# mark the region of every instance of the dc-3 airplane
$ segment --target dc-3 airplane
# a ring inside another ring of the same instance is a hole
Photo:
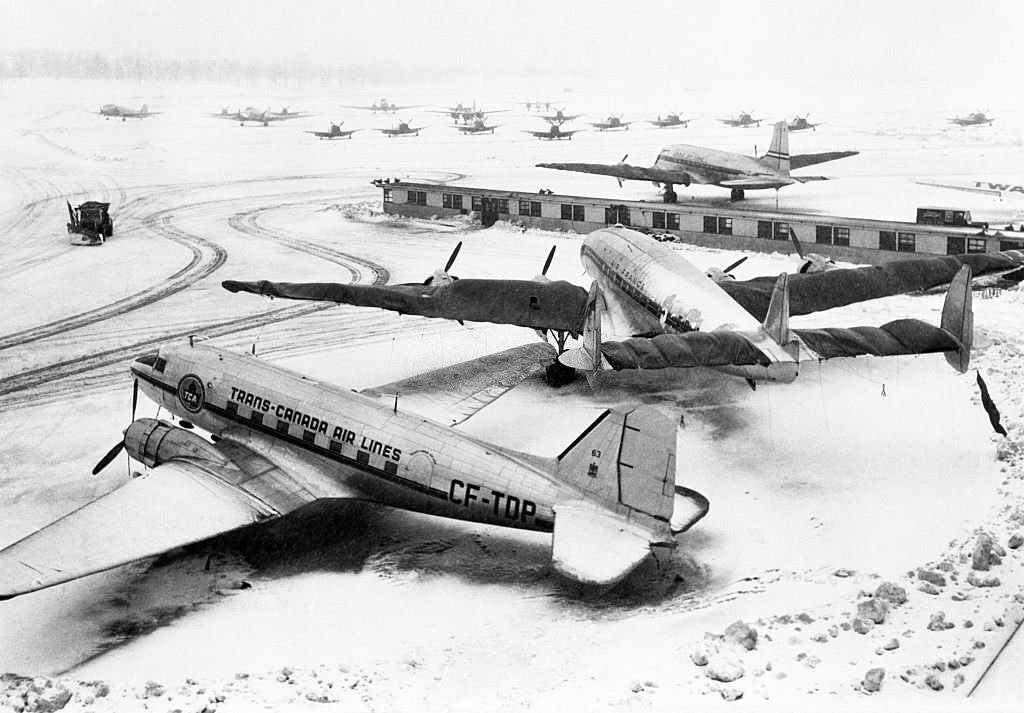
[[[691,119],[681,119],[680,114],[678,113],[670,113],[664,117],[660,115],[654,120],[648,120],[648,123],[650,123],[658,128],[685,127],[690,123]]]
[[[719,121],[733,127],[741,127],[760,126],[761,119],[753,118],[751,114],[747,112],[740,112],[735,118],[725,118],[719,119]]]
[[[322,140],[345,139],[351,139],[352,135],[360,129],[343,130],[341,127],[345,122],[335,123],[332,122],[328,131],[307,131],[305,132],[313,135]]]
[[[495,129],[502,125],[487,125],[483,119],[475,119],[471,124],[455,125],[451,128],[455,128],[463,134],[476,134],[489,133],[493,134]]]
[[[418,136],[420,131],[425,127],[411,127],[411,119],[399,122],[396,127],[377,129],[389,138],[400,136]]]
[[[787,127],[789,131],[797,131],[809,129],[816,132],[816,126],[821,125],[821,122],[817,123],[810,123],[807,118],[810,114],[806,114],[803,116],[795,116],[787,122]]]
[[[238,121],[240,125],[244,126],[246,122],[259,123],[266,126],[273,122],[312,116],[309,112],[294,112],[285,107],[279,112],[274,112],[269,108],[262,111],[250,106],[231,113],[225,107],[218,113],[210,113],[209,117]]]
[[[649,555],[652,547],[675,547],[675,538],[706,514],[709,502],[697,492],[675,485],[676,423],[647,406],[595,412],[596,418],[555,458],[540,457],[490,444],[414,412],[417,396],[427,403],[445,400],[461,419],[470,400],[477,410],[535,371],[555,350],[539,342],[362,393],[315,381],[252,356],[205,345],[164,347],[131,363],[137,389],[175,416],[211,433],[212,442],[192,431],[155,418],[133,418],[122,439],[96,466],[96,473],[124,451],[151,470],[0,551],[0,599],[11,598],[125,564],[295,510],[315,500],[329,498],[367,501],[439,516],[553,534],[552,559],[555,570],[570,579],[587,585],[609,586],[619,581]]]
[[[664,187],[663,198],[665,202],[675,202],[678,196],[673,189],[675,185],[706,184],[730,188],[732,201],[743,200],[746,190],[776,189],[799,182],[828,180],[821,176],[792,176],[789,171],[854,155],[858,151],[844,151],[790,156],[788,132],[785,121],[775,124],[769,151],[764,156],[756,157],[696,146],[679,144],[664,147],[652,167],[633,166],[622,162],[615,164],[566,163],[539,163],[538,167],[606,175],[619,179],[646,180]]]
[[[948,120],[949,122],[962,127],[987,124],[991,126],[994,118],[987,117],[985,112],[978,111],[970,113],[967,117],[955,117]]]
[[[788,381],[796,377],[800,361],[866,355],[880,356],[955,351],[958,368],[966,368],[970,345],[970,276],[1010,273],[1024,265],[1024,251],[898,260],[880,267],[839,269],[738,281],[716,281],[687,261],[682,254],[637,231],[617,226],[592,232],[582,243],[581,262],[595,283],[590,291],[567,282],[549,282],[542,273],[535,281],[458,279],[447,274],[457,250],[444,268],[421,285],[369,286],[330,283],[224,282],[225,289],[277,297],[379,307],[404,314],[515,325],[555,334],[563,365],[587,371],[711,366],[750,380]],[[914,320],[897,320],[878,328],[789,330],[788,318],[872,299],[929,289],[951,283],[942,329]],[[622,342],[601,342],[601,315],[611,334],[634,337]],[[567,338],[583,335],[583,351],[565,351]],[[549,383],[563,383],[557,372],[548,367]]]
[[[579,133],[580,130],[563,130],[559,124],[552,124],[547,130],[541,131],[534,131],[524,130],[524,132],[542,140],[560,140],[565,139],[570,140],[575,133]]]
[[[632,122],[623,122],[621,116],[609,115],[606,120],[599,122],[587,122],[592,126],[596,128],[600,131],[625,129],[628,130],[629,126]]]
[[[140,109],[136,110],[114,104],[106,104],[101,107],[98,113],[108,120],[111,118],[119,118],[124,121],[129,118],[143,119],[163,113],[161,112],[152,112],[148,110],[148,104],[143,104]]]
[[[372,111],[374,113],[380,112],[387,113],[397,113],[397,111],[423,107],[427,105],[399,105],[389,102],[384,97],[369,106],[361,106],[345,105],[344,108],[366,110]]]

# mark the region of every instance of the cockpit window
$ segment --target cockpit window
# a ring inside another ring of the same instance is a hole
[[[163,373],[165,369],[166,365],[166,359],[162,357],[158,357],[155,362],[153,366],[154,370],[158,372]]]
[[[135,362],[147,366],[152,367],[154,371],[160,372],[164,372],[166,365],[166,359],[160,356],[159,352],[153,352],[137,358]]]

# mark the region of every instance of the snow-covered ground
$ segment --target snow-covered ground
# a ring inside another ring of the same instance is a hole
[[[345,710],[677,709],[738,697],[769,706],[959,706],[1022,618],[1024,563],[1009,538],[1024,531],[1024,342],[1024,291],[976,295],[974,365],[985,377],[1010,436],[993,436],[971,372],[957,377],[940,356],[835,362],[806,368],[792,386],[758,387],[701,374],[657,387],[618,382],[594,394],[582,383],[556,391],[528,382],[462,426],[483,438],[544,454],[571,442],[578,417],[598,404],[640,398],[680,417],[677,481],[710,497],[712,511],[669,552],[660,552],[609,594],[582,597],[550,573],[548,536],[453,522],[363,505],[317,504],[285,519],[0,604],[0,669],[39,680],[7,679],[6,703],[73,694],[72,705],[103,710],[309,708],[334,700]],[[494,136],[462,137],[436,117],[419,138],[389,140],[368,129],[349,141],[321,142],[302,132],[345,118],[347,127],[389,126],[392,119],[338,109],[365,98],[294,89],[239,88],[7,81],[0,130],[0,444],[0,545],[5,545],[116,486],[126,475],[120,460],[96,478],[87,473],[131,419],[127,360],[161,342],[197,334],[354,389],[377,384],[535,339],[529,330],[438,321],[228,294],[221,279],[416,281],[442,265],[458,239],[465,242],[453,272],[465,276],[529,278],[537,273],[551,244],[559,246],[550,276],[587,284],[577,257],[579,236],[383,217],[372,178],[390,176],[659,200],[651,186],[536,169],[541,160],[651,162],[663,143],[680,142],[744,151],[767,144],[770,129],[727,129],[710,119],[736,112],[735,95],[698,89],[680,97],[699,118],[686,129],[579,134],[572,142],[540,143],[518,130],[537,128],[540,120],[509,112]],[[862,155],[822,167],[835,181],[786,188],[780,205],[856,216],[910,218],[919,203],[981,206],[977,198],[914,185],[916,176],[1022,182],[1024,113],[1005,108],[995,126],[964,130],[944,124],[949,103],[914,87],[915,111],[870,111],[835,91],[819,88],[814,117],[827,125],[791,137],[793,153],[856,148]],[[902,315],[937,321],[942,295],[896,297],[801,318],[798,326],[879,324]],[[116,235],[102,248],[72,247],[64,233],[65,201],[111,200]],[[605,87],[580,88],[563,98],[570,109],[603,114],[632,109],[638,119],[677,108],[654,96]],[[256,102],[319,112],[315,118],[245,129],[203,114]],[[1010,664],[999,662],[973,694],[988,706],[1020,706],[1024,691]],[[89,113],[108,101],[149,106],[167,113],[144,121],[105,121]],[[736,272],[741,278],[793,269],[788,255],[753,255]],[[753,650],[716,638],[740,619],[760,634]],[[777,94],[744,97],[775,119],[794,112]],[[680,247],[699,266],[729,264],[735,253]],[[973,554],[984,535],[998,554],[973,571]],[[886,671],[879,693],[867,694],[861,681],[876,667]],[[397,102],[437,101],[436,96],[411,87]],[[477,101],[498,107],[522,96],[497,93]],[[774,206],[774,193],[752,194],[750,205]],[[889,87],[875,96],[879,104],[908,95]],[[722,201],[724,191],[698,187],[695,196]],[[883,615],[875,593],[897,600]],[[950,628],[929,622],[941,612]]]

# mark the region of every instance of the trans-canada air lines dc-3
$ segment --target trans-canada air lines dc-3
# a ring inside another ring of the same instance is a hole
[[[163,348],[135,360],[130,367],[140,389],[162,408],[210,433],[212,441],[169,422],[148,418],[133,420],[119,444],[96,466],[98,472],[124,450],[151,470],[0,551],[0,598],[10,598],[112,568],[291,511],[321,498],[361,500],[461,520],[553,533],[552,561],[557,572],[579,583],[608,586],[618,582],[650,554],[652,546],[675,546],[675,537],[705,515],[709,504],[702,495],[675,485],[676,423],[649,406],[595,411],[595,419],[556,457],[542,457],[487,443],[413,412],[420,397],[436,411],[449,403],[448,422],[462,421],[537,370],[555,354],[547,344],[532,344],[359,393],[307,378],[254,357],[199,344]]]

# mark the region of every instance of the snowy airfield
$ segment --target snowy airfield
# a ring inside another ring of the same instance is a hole
[[[1024,610],[1024,555],[1007,544],[1024,526],[1024,341],[1024,291],[976,295],[973,365],[984,374],[1011,437],[993,436],[971,373],[957,377],[940,357],[844,360],[805,368],[794,385],[750,389],[736,379],[643,390],[639,397],[680,417],[677,481],[711,499],[710,515],[609,594],[583,597],[553,577],[547,537],[352,504],[319,503],[287,518],[0,604],[0,670],[35,677],[44,696],[67,689],[73,707],[102,710],[313,709],[333,700],[344,710],[678,709],[695,705],[809,706],[959,707],[1018,624]],[[0,546],[11,542],[114,487],[127,476],[123,458],[94,478],[87,473],[131,420],[130,358],[159,344],[196,335],[352,388],[371,386],[536,339],[529,330],[426,320],[364,310],[231,295],[220,280],[416,282],[441,266],[457,240],[465,241],[453,274],[480,277],[532,278],[552,244],[559,246],[550,276],[588,284],[578,260],[579,236],[498,225],[485,231],[458,221],[408,221],[384,217],[371,179],[383,176],[659,201],[652,186],[535,169],[539,161],[652,161],[661,145],[679,142],[747,152],[767,145],[771,128],[732,129],[713,122],[754,102],[770,120],[807,110],[772,97],[697,90],[671,100],[596,87],[553,97],[591,120],[636,107],[627,121],[679,109],[697,119],[686,129],[583,133],[568,142],[538,142],[518,130],[544,128],[521,110],[491,117],[504,125],[493,135],[461,137],[440,115],[414,114],[430,127],[418,138],[387,139],[369,128],[391,126],[392,117],[336,109],[380,97],[379,87],[341,97],[321,89],[7,81],[0,130],[0,433]],[[897,111],[891,86],[875,97],[884,111],[850,113],[842,96],[817,91],[813,118],[826,125],[791,136],[792,153],[858,148],[862,155],[813,169],[837,180],[783,189],[779,206],[856,216],[910,219],[917,204],[970,206],[978,216],[1014,208],[911,183],[917,177],[1022,182],[1024,114],[995,110],[995,126],[960,129],[945,124],[950,108],[922,89],[911,112]],[[592,393],[583,382],[558,391],[528,382],[462,426],[477,436],[540,454],[560,451],[594,408],[635,398],[627,384]],[[797,326],[856,326],[910,316],[938,322],[941,294],[880,300],[794,320]],[[110,200],[116,235],[102,248],[71,247],[64,233],[65,201]],[[245,128],[203,114],[260,101],[319,113],[313,118]],[[987,706],[1020,706],[1024,689],[1011,668],[999,662],[972,695]],[[863,634],[853,629],[859,606],[885,581],[903,587],[908,598]],[[1002,562],[973,575],[998,586],[970,585],[971,557],[982,533],[1003,549]],[[108,100],[167,112],[146,121],[105,121],[91,113]],[[736,273],[743,278],[795,269],[791,256],[752,254]],[[721,645],[713,638],[739,619],[759,631],[754,650]],[[350,141],[319,141],[305,133],[341,119],[362,130]],[[388,99],[409,104],[450,99],[442,90],[388,89]],[[680,247],[695,264],[724,266],[736,253]],[[725,202],[722,189],[693,187],[679,196]],[[500,108],[534,96],[477,96],[478,104]],[[861,683],[874,667],[886,670],[879,693],[867,694]],[[771,191],[748,193],[748,206],[775,206]],[[142,398],[137,415],[150,417],[156,409]],[[940,611],[951,628],[929,624]]]

